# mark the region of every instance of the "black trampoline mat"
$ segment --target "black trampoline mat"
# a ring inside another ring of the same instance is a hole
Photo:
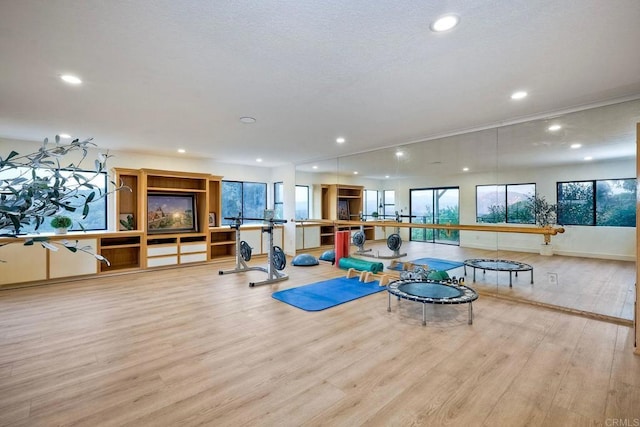
[[[464,293],[463,289],[458,289],[447,285],[435,283],[420,283],[412,282],[399,285],[398,290],[407,294],[410,295],[423,298],[439,299],[456,298],[461,297]]]

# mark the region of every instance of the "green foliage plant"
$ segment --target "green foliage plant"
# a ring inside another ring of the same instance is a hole
[[[50,223],[52,227],[57,228],[61,228],[65,229],[70,228],[72,224],[72,219],[67,216],[61,215],[57,215],[52,218],[52,219]]]
[[[529,202],[533,211],[535,216],[536,224],[541,227],[550,227],[551,225],[556,223],[557,215],[557,205],[549,203],[544,196],[537,194],[529,196]],[[550,241],[549,236],[545,234],[545,245],[549,245]]]
[[[97,186],[92,184],[92,180],[107,170],[108,154],[100,154],[91,167],[92,172],[88,173],[84,166],[90,149],[96,147],[91,138],[83,140],[75,139],[67,144],[62,142],[57,134],[54,142],[50,143],[47,137],[36,152],[24,154],[12,151],[5,157],[0,156],[0,237],[18,237],[23,226],[34,225],[35,231],[48,218],[67,212],[80,211],[85,219],[90,211],[90,206],[93,201],[108,195]],[[35,236],[24,240],[24,244],[28,246],[37,243],[50,250],[57,250],[56,244],[61,245],[72,252],[82,251],[89,253],[91,248],[78,246],[78,241],[60,241],[50,242],[47,236]],[[65,163],[67,156],[80,156],[77,162]],[[97,259],[108,264],[107,260],[99,254],[92,254]],[[112,183],[117,191],[128,187]],[[78,223],[79,227],[84,230],[82,223]]]

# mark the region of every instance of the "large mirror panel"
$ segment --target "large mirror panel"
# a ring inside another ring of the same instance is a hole
[[[400,145],[328,161],[333,169],[325,171],[317,164],[297,165],[297,184],[312,186],[311,218],[365,220],[365,248],[352,247],[352,253],[364,250],[363,257],[378,258],[389,266],[396,260],[401,262],[425,259],[467,263],[447,271],[450,276],[462,277],[479,291],[623,319],[632,319],[635,296],[635,124],[640,121],[640,101],[636,100],[416,143]],[[352,191],[362,190],[361,201],[341,204],[331,185],[343,188],[345,198]],[[553,232],[562,231],[545,241],[540,222],[546,202]],[[395,232],[401,237],[401,250],[389,249],[388,237]],[[437,228],[432,224],[459,225],[466,229]],[[472,260],[496,261],[474,268]],[[399,229],[386,221],[398,221],[405,224]],[[408,227],[408,223],[428,225]],[[361,228],[353,226],[352,234]]]
[[[499,292],[511,296],[617,318],[632,319],[635,298],[636,148],[635,124],[640,120],[640,101],[630,101],[498,128],[498,183],[513,191],[507,195],[507,209],[519,207],[518,200],[526,200],[534,191],[538,200],[556,206],[555,219],[565,232],[552,237],[548,245],[539,236],[500,233],[498,245],[504,257],[512,257],[533,266],[535,282],[530,286],[498,286]],[[516,221],[529,218],[509,215]],[[532,250],[538,244],[540,251]]]

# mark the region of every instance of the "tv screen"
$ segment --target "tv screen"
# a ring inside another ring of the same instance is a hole
[[[195,195],[190,194],[149,193],[147,199],[147,233],[197,232],[196,203]]]

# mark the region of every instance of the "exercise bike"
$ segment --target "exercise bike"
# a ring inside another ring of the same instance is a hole
[[[288,279],[288,276],[280,271],[284,269],[286,265],[286,255],[280,247],[273,244],[273,229],[276,224],[284,224],[288,220],[275,219],[273,210],[265,210],[265,214],[264,218],[252,218],[242,217],[241,213],[236,217],[225,217],[225,219],[235,221],[229,226],[235,230],[236,238],[236,267],[231,270],[219,270],[219,275],[236,273],[250,271],[262,271],[268,274],[267,279],[262,281],[249,283],[250,287],[278,282]],[[268,233],[268,250],[267,257],[268,263],[266,267],[257,266],[251,267],[246,264],[251,258],[252,249],[245,241],[241,240],[240,231],[240,227],[245,220],[264,221],[262,229],[262,233]]]
[[[407,253],[400,253],[400,249],[402,244],[402,240],[399,231],[399,227],[396,227],[395,232],[387,237],[387,246],[393,253],[390,255],[380,255],[379,252],[376,255],[372,254],[357,252],[356,253],[363,256],[376,258],[381,259],[394,259],[403,257],[407,255]],[[395,220],[397,223],[401,223],[403,217],[411,217],[407,215],[400,215],[396,210],[396,216]],[[364,241],[362,243],[364,246]]]

